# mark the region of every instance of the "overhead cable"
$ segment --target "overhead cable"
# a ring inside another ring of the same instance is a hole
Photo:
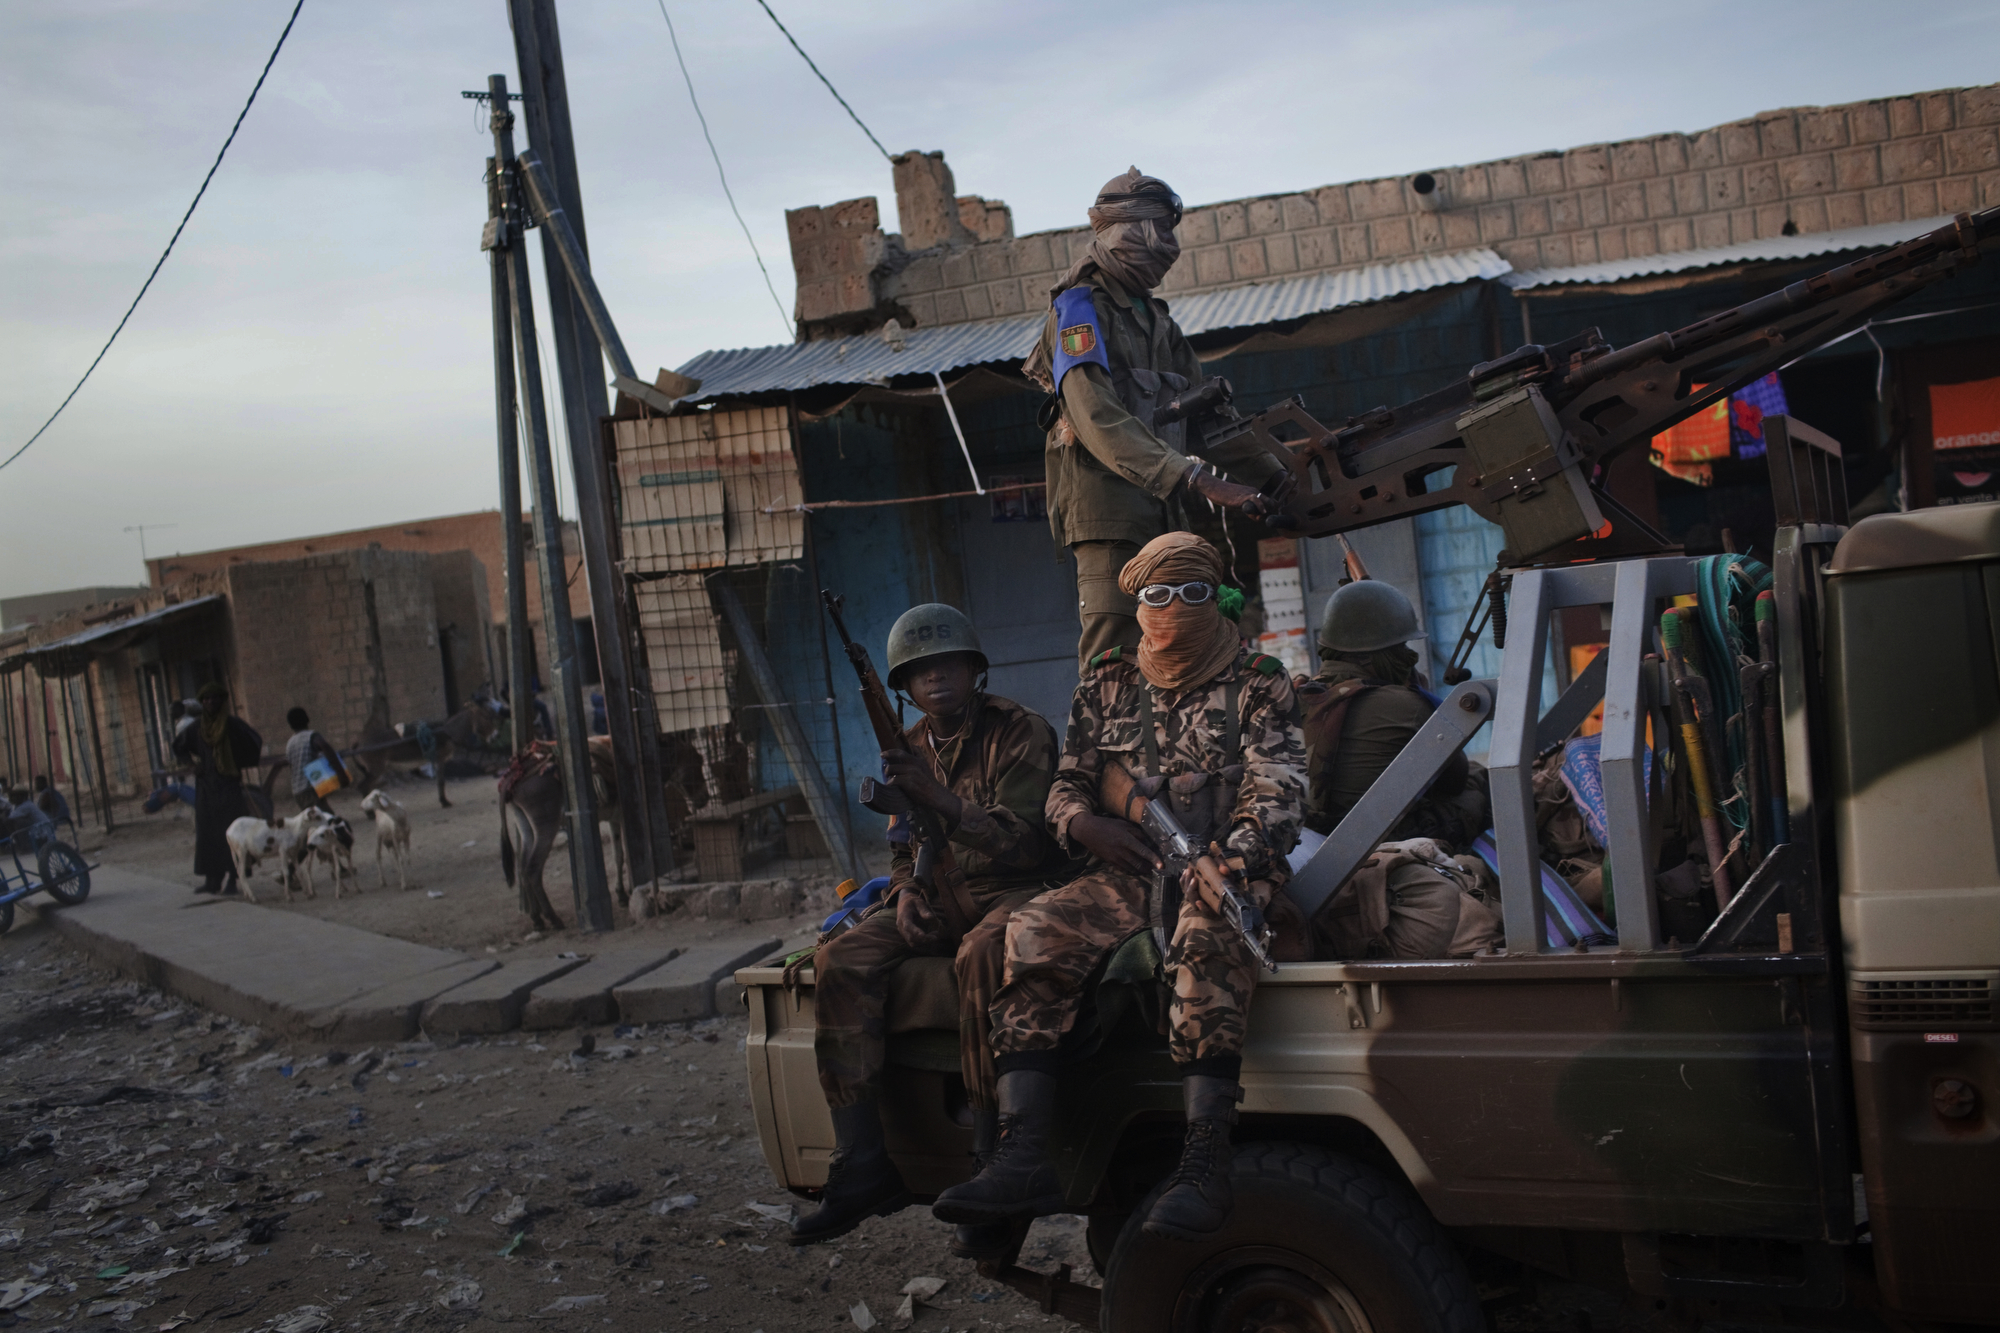
[[[162,268],[207,189],[263,85],[303,6],[303,0],[298,0],[230,132],[159,259],[125,313],[83,375],[58,407],[29,440],[0,463],[0,468],[6,467],[27,451],[55,421],[74,398],[108,352]]]
[[[817,66],[771,9],[766,0],[756,0],[799,55],[885,159],[893,161],[892,156]]]
[[[658,0],[660,10],[669,30],[670,39],[696,115],[716,167],[725,197],[749,244],[766,286],[785,326],[788,341],[796,335],[791,316],[785,311],[754,238],[734,200],[722,163],[701,109],[670,18],[663,0]]]

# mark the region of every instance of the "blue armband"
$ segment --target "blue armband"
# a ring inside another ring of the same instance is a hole
[[[1095,364],[1109,372],[1109,364],[1093,298],[1093,289],[1085,284],[1065,289],[1054,298],[1057,326],[1057,336],[1053,362],[1054,391],[1059,395],[1064,377],[1074,367],[1081,364]]]

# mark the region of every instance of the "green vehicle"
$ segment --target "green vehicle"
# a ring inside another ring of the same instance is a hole
[[[1152,1239],[1139,1230],[1150,1192],[1176,1161],[1182,1130],[1180,1085],[1154,1024],[1156,958],[1143,934],[1113,956],[1074,1039],[1056,1148],[1069,1208],[1084,1216],[1103,1291],[1005,1262],[982,1269],[1081,1325],[1126,1333],[1283,1329],[1386,1333],[1488,1328],[1469,1272],[1488,1255],[1716,1324],[1879,1328],[2000,1324],[2000,504],[1878,515],[1848,526],[1835,444],[1785,417],[1767,431],[1777,517],[1762,685],[1743,675],[1746,722],[1762,813],[1717,901],[1692,928],[1659,880],[1670,785],[1692,777],[1680,723],[1697,716],[1660,631],[1677,598],[1706,595],[1700,571],[1577,478],[1591,462],[1862,320],[1914,283],[1908,253],[1928,239],[1931,279],[1970,256],[1992,219],[1983,215],[1940,233],[1808,282],[1788,315],[1763,302],[1621,351],[1536,347],[1474,371],[1466,385],[1334,432],[1311,422],[1290,447],[1310,472],[1292,503],[1308,533],[1339,531],[1340,491],[1392,477],[1408,501],[1447,492],[1506,527],[1513,560],[1509,635],[1498,680],[1465,680],[1285,890],[1309,913],[1347,877],[1471,735],[1486,724],[1504,950],[1461,959],[1289,962],[1261,981],[1249,1016],[1231,1223],[1201,1245]],[[914,1192],[928,1197],[973,1173],[948,961],[924,959],[894,973],[883,1111],[893,1155]],[[748,1078],[763,1148],[776,1179],[804,1196],[824,1183],[834,1133],[814,1072],[811,979],[790,994],[770,964],[738,972],[749,1006]],[[1598,704],[1610,939],[1568,938],[1554,928],[1535,826],[1533,770]],[[1607,607],[1610,644],[1547,711],[1539,707],[1549,620],[1561,607]],[[1641,410],[1595,437],[1608,393],[1628,406],[1677,393],[1672,410]],[[1446,492],[1425,492],[1417,473],[1449,455],[1461,467]],[[1263,429],[1240,418],[1209,429]]]

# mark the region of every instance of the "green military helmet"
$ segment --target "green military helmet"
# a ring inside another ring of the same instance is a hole
[[[900,689],[905,668],[921,660],[952,653],[971,653],[977,660],[977,670],[988,670],[988,662],[971,621],[963,612],[947,604],[929,603],[916,606],[903,613],[893,624],[888,636],[887,655],[888,668],[887,683],[892,689]]]
[[[1391,583],[1366,578],[1341,586],[1327,602],[1319,637],[1322,650],[1353,653],[1372,652],[1427,637],[1408,598]]]

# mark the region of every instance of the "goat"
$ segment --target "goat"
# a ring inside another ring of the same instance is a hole
[[[306,841],[309,833],[334,818],[314,806],[281,822],[246,816],[233,821],[225,832],[238,882],[248,902],[257,902],[249,878],[259,860],[276,857],[281,861],[279,876],[287,903],[292,897],[292,873],[306,853]],[[307,897],[316,897],[316,892],[308,882]]]
[[[334,896],[337,901],[340,897],[343,877],[355,879],[358,894],[358,875],[351,856],[355,833],[346,818],[334,816],[310,830],[306,837],[307,853],[303,859],[309,896],[313,894],[314,862],[325,861],[331,868],[334,881]]]
[[[406,808],[378,789],[368,793],[361,803],[361,809],[372,816],[377,834],[378,887],[386,888],[386,877],[381,863],[384,846],[390,849],[399,873],[399,889],[407,890],[407,862],[410,838],[410,820]]]

